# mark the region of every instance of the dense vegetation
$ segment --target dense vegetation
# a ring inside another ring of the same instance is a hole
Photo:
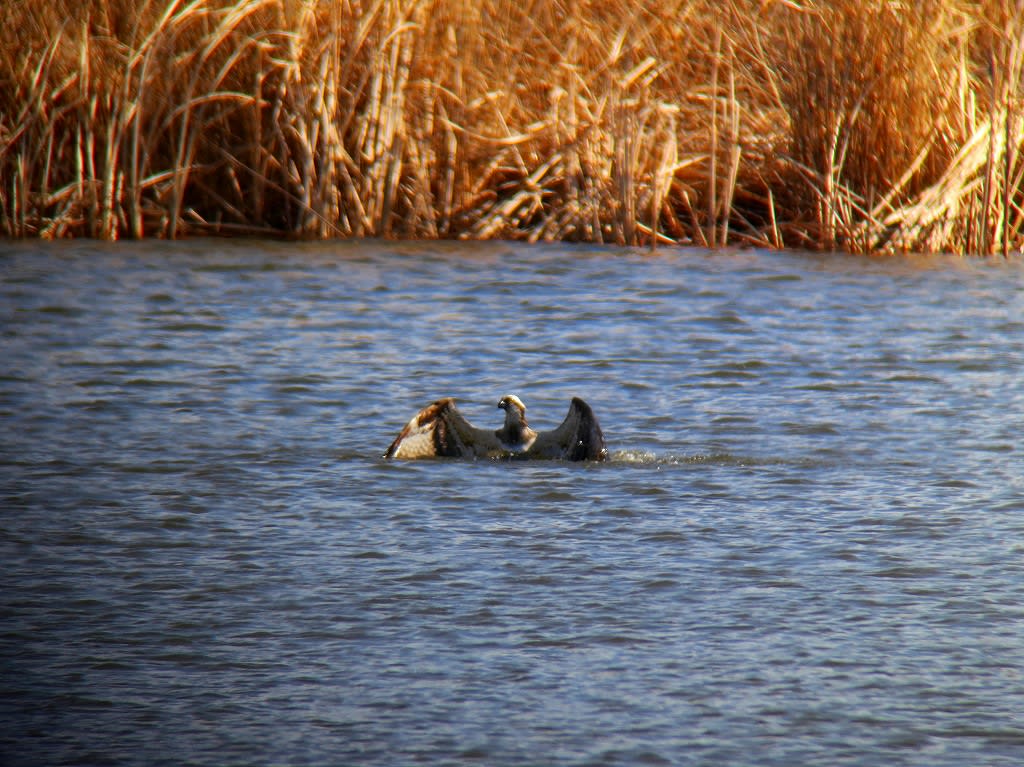
[[[1024,247],[1024,0],[641,0],[8,0],[0,33],[0,233],[10,236],[173,237],[188,233],[259,233],[318,238],[357,236],[564,239],[622,243],[679,242],[807,247],[872,252],[915,250],[994,254]]]

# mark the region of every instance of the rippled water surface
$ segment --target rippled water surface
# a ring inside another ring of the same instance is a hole
[[[364,242],[323,245],[197,241],[180,244],[0,244],[0,760],[6,765],[677,765],[1021,765],[1024,761],[1024,270],[1021,263],[861,258],[790,254]],[[555,426],[576,394],[591,403],[608,437],[611,460],[604,464],[382,461],[380,454],[417,408],[448,394],[477,425],[499,425],[498,398],[518,393],[535,427]]]

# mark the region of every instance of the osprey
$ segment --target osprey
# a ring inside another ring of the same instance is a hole
[[[479,429],[470,424],[457,409],[453,398],[441,399],[426,407],[410,420],[385,453],[384,458],[412,459],[430,457],[496,458],[530,458],[601,461],[606,459],[607,451],[601,428],[589,405],[580,398],[573,397],[567,416],[555,430],[537,432],[530,428],[525,417],[525,406],[516,395],[507,395],[498,402],[498,407],[506,412],[504,425],[496,430]]]

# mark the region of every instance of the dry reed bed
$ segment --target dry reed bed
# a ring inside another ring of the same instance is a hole
[[[608,3],[601,0],[90,0],[21,0],[8,9],[0,39],[0,232],[9,236],[173,237],[196,232],[270,233],[313,238],[359,236],[569,239],[630,244],[665,242],[808,247],[872,252],[901,251],[1005,252],[1024,247],[1024,84],[1024,0],[821,1],[683,0]]]

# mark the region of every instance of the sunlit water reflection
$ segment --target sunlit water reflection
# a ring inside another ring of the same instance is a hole
[[[401,764],[1016,765],[1024,763],[1024,469],[1019,444],[1024,422],[1024,268],[1021,264],[780,254],[434,243],[297,244],[197,241],[167,244],[5,244],[0,255],[0,478],[2,574],[0,578],[0,753],[4,764]],[[449,394],[478,426],[500,423],[497,399],[508,392],[523,397],[535,428],[555,425],[575,394],[592,403],[613,456],[607,464],[384,462],[379,455],[417,408]]]

